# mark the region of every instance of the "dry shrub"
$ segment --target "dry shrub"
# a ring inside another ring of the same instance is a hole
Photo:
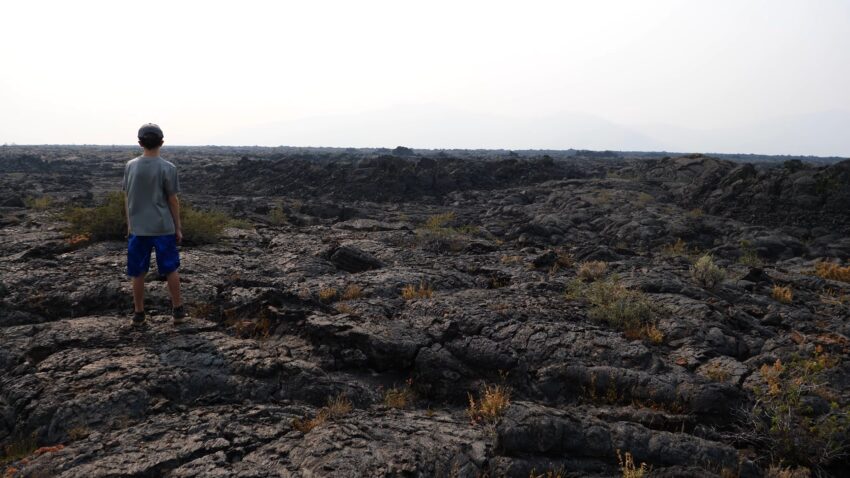
[[[294,429],[306,434],[313,429],[329,421],[346,415],[351,412],[353,408],[349,399],[341,393],[333,398],[329,398],[327,406],[321,408],[313,418],[297,418],[293,420],[291,424]]]
[[[343,300],[352,300],[360,298],[362,295],[362,288],[357,284],[349,284],[346,288],[341,296]]]
[[[484,385],[477,402],[471,393],[468,396],[469,405],[467,410],[467,414],[473,423],[482,423],[480,422],[492,423],[499,419],[503,414],[510,404],[510,390],[507,386],[501,385]]]
[[[384,395],[384,403],[387,407],[400,409],[405,408],[411,404],[417,398],[412,388],[412,383],[409,379],[403,387],[394,387],[387,390]]]
[[[811,478],[811,471],[807,468],[786,468],[776,465],[771,465],[765,474],[765,478]]]
[[[68,433],[69,438],[74,441],[86,438],[91,434],[90,430],[87,428],[82,426],[78,426],[69,430]]]
[[[566,251],[560,250],[557,254],[557,258],[555,264],[560,267],[564,268],[568,268],[573,266],[575,262],[574,263],[574,258],[572,254]]]
[[[586,261],[578,264],[577,273],[578,277],[587,282],[598,280],[607,272],[607,263],[603,261]]]
[[[647,464],[642,462],[639,466],[635,464],[632,454],[630,452],[626,452],[623,456],[618,448],[617,452],[617,456],[620,470],[623,478],[643,478],[649,475],[651,469]]]
[[[536,468],[531,470],[529,478],[566,478],[567,476],[565,469],[563,467],[559,467],[559,468],[551,470],[546,471],[538,474]]]
[[[337,297],[338,293],[337,289],[330,287],[320,289],[318,294],[319,298],[322,302],[332,302]]]
[[[401,294],[404,300],[409,300],[429,298],[433,297],[433,290],[430,286],[423,282],[418,285],[418,287],[410,284],[405,286],[402,290]]]
[[[713,256],[706,254],[699,258],[695,264],[691,268],[691,275],[696,282],[705,288],[712,289],[724,280],[726,276],[725,271],[714,263]]]
[[[686,255],[688,251],[687,244],[685,241],[679,238],[672,244],[668,244],[662,247],[662,252],[667,255],[674,256],[679,256]]]
[[[787,304],[793,302],[793,292],[790,286],[785,286],[773,285],[771,294],[774,299],[782,303]]]
[[[518,255],[502,255],[500,258],[500,262],[507,265],[512,264],[518,264],[522,262],[523,261],[523,257]]]
[[[349,305],[344,303],[339,303],[335,305],[335,307],[336,311],[340,313],[352,315],[354,313],[354,309]]]
[[[820,261],[815,264],[815,274],[820,277],[825,279],[846,282],[850,282],[850,266],[841,267],[837,264],[829,262]]]

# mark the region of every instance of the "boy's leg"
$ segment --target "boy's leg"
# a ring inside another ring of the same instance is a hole
[[[185,314],[182,304],[182,300],[180,290],[180,279],[178,269],[180,265],[179,252],[177,248],[176,239],[174,235],[168,235],[164,236],[157,236],[155,243],[157,265],[159,274],[166,277],[168,287],[172,302],[173,308],[172,314],[176,324],[184,318]]]
[[[141,274],[138,276],[131,278],[132,284],[133,297],[134,305],[134,313],[144,313],[144,295],[145,275]]]
[[[175,270],[166,276],[168,287],[172,302],[172,306],[175,308],[182,306],[182,300],[180,292],[180,285],[179,272]]]
[[[145,275],[149,268],[150,256],[152,245],[148,237],[140,236],[136,236],[131,234],[128,239],[127,274],[131,279],[134,307],[134,321],[143,320],[144,316],[144,293]]]

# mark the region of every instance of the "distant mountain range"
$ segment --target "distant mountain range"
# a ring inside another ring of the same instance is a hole
[[[476,149],[568,149],[740,153],[833,156],[850,157],[850,111],[838,110],[786,117],[739,127],[729,127],[706,130],[659,124],[631,125],[618,124],[593,115],[571,113],[523,118],[473,113],[435,106],[410,106],[378,110],[360,114],[340,114],[269,123],[226,132],[202,139],[207,144],[272,145],[352,147],[381,147],[403,145],[415,148]]]

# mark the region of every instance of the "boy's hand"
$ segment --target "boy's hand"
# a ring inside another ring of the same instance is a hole
[[[175,233],[176,243],[181,245],[183,237],[182,232],[180,229],[177,229]]]

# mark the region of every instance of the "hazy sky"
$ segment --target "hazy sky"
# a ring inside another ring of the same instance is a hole
[[[495,1],[225,1],[27,1],[3,1],[0,15],[0,142],[130,144],[139,125],[150,120],[163,126],[169,144],[226,144],[370,146],[638,149],[850,155],[850,4],[847,0]]]

